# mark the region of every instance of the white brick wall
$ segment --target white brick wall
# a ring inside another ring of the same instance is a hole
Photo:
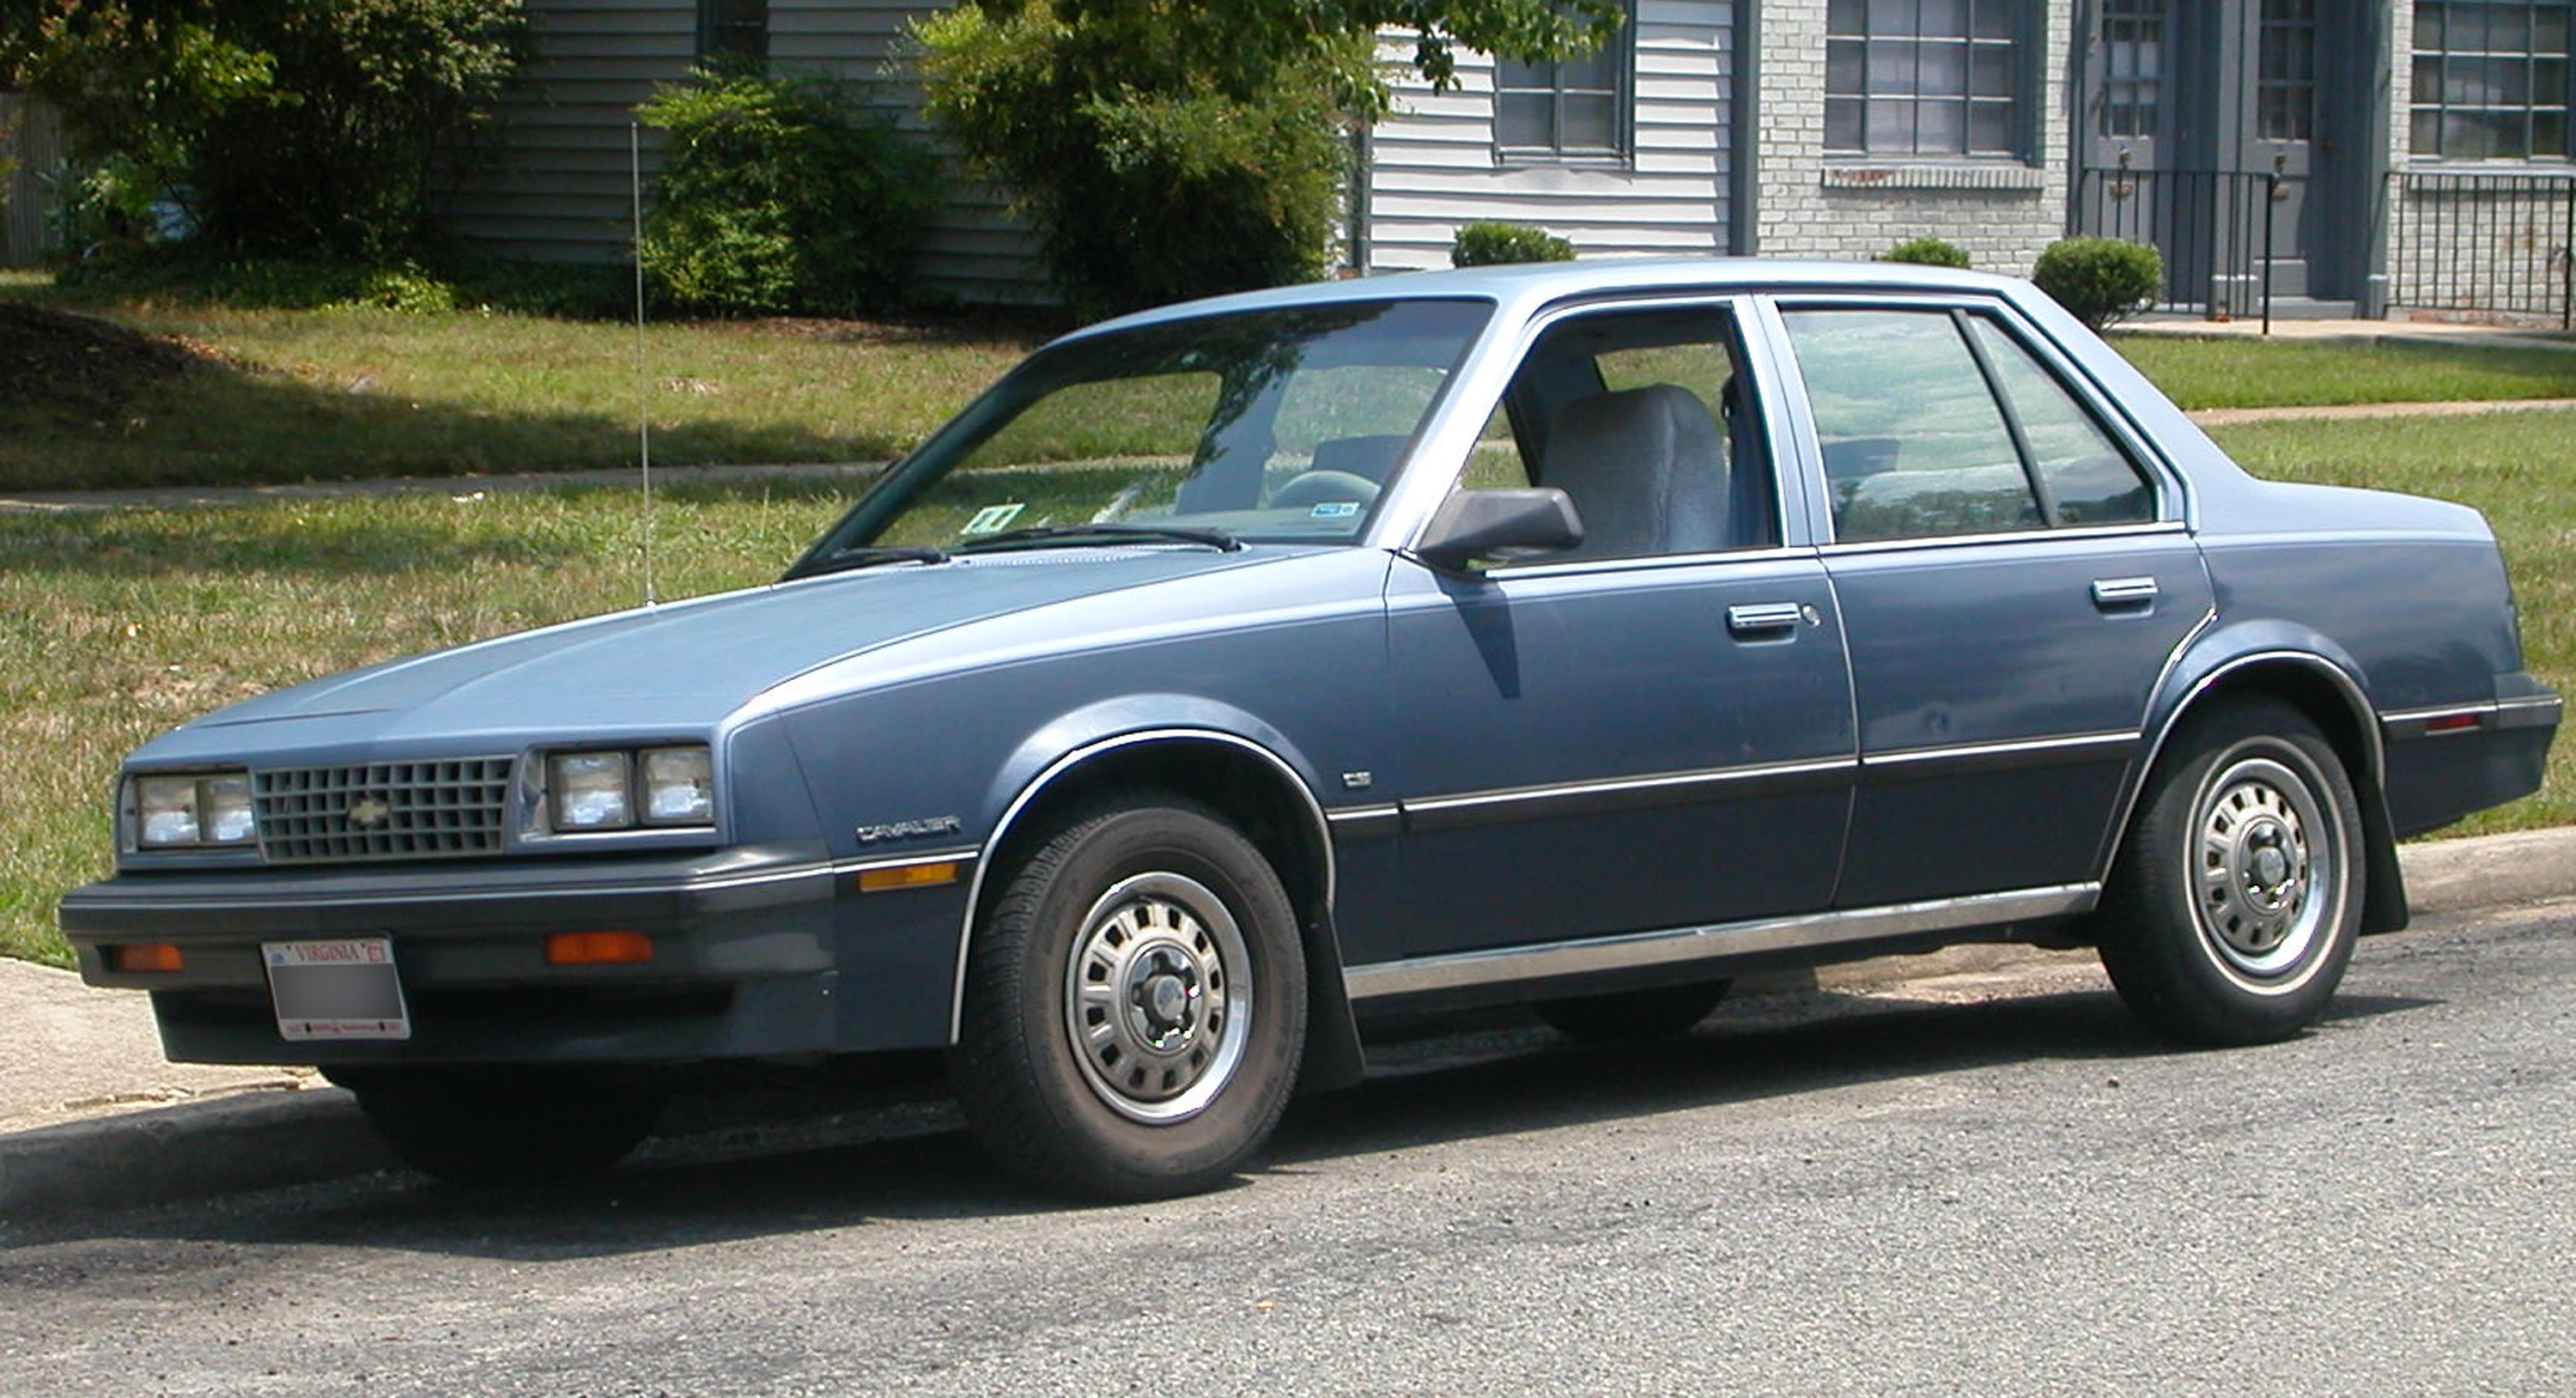
[[[2039,146],[2023,161],[1826,157],[1823,144],[1826,0],[1768,0],[1763,8],[1757,249],[1762,255],[1867,260],[1917,235],[1939,236],[1964,248],[1977,269],[2026,275],[2040,250],[2063,234],[2068,197],[2067,69],[2073,7],[2069,0],[2049,0],[2038,31],[2043,69],[2038,87]]]

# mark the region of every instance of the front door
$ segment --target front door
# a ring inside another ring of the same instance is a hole
[[[1465,487],[1544,485],[1567,490],[1587,528],[1582,546],[1568,553],[1462,574],[1400,561],[1389,580],[1389,639],[1403,759],[1378,775],[1377,793],[1402,809],[1401,867],[1409,898],[1400,954],[1414,956],[1711,924],[1826,908],[1842,850],[1854,751],[1848,676],[1833,590],[1813,550],[1786,549],[1770,441],[1727,303],[1569,313],[1540,335],[1465,475]]]
[[[2354,297],[2365,268],[2371,137],[2384,113],[2369,64],[2385,18],[2361,0],[2103,0],[2081,54],[2081,174],[2073,222],[2080,231],[2154,243],[2167,262],[2169,301],[2219,314],[2250,314],[2257,308],[2266,268],[2274,298]]]

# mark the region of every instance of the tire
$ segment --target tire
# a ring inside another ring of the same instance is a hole
[[[2196,1044],[2235,1045],[2275,1041],[2295,1035],[2323,1015],[2342,977],[2357,938],[2363,898],[2364,838],[2354,790],[2340,758],[2312,722],[2287,704],[2247,699],[2189,718],[2147,784],[2124,850],[2112,872],[2098,924],[2100,956],[2121,997],[2144,1022],[2172,1038]]]
[[[626,1156],[651,1133],[662,1107],[662,1094],[604,1074],[554,1069],[493,1067],[351,1071],[342,1075],[374,1130],[404,1163],[447,1183],[472,1187],[556,1183],[601,1173]]]
[[[969,965],[959,1043],[950,1055],[956,1090],[973,1130],[1000,1165],[1041,1189],[1112,1201],[1163,1198],[1204,1190],[1225,1179],[1273,1131],[1293,1088],[1305,1036],[1306,980],[1295,915],[1276,872],[1244,836],[1211,810],[1176,795],[1083,807],[1013,868],[979,927]]]
[[[1581,1042],[1640,1042],[1681,1036],[1698,1024],[1722,1001],[1733,983],[1727,979],[1535,1002],[1531,1007],[1541,1020],[1558,1031]]]

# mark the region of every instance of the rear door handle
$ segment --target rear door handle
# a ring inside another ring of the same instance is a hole
[[[2091,595],[2095,605],[2104,609],[2141,606],[2153,601],[2159,594],[2159,582],[2152,576],[2097,579],[2091,583]]]
[[[1727,610],[1727,626],[1730,633],[1739,637],[1793,631],[1805,617],[1806,607],[1799,602],[1731,605]]]

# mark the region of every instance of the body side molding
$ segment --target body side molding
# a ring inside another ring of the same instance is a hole
[[[1725,924],[1670,929],[1531,946],[1463,952],[1352,967],[1345,974],[1351,1000],[1364,1002],[1649,967],[1702,963],[1711,965],[1820,947],[1897,939],[1951,930],[2082,914],[2093,907],[2101,887],[2091,882]]]

